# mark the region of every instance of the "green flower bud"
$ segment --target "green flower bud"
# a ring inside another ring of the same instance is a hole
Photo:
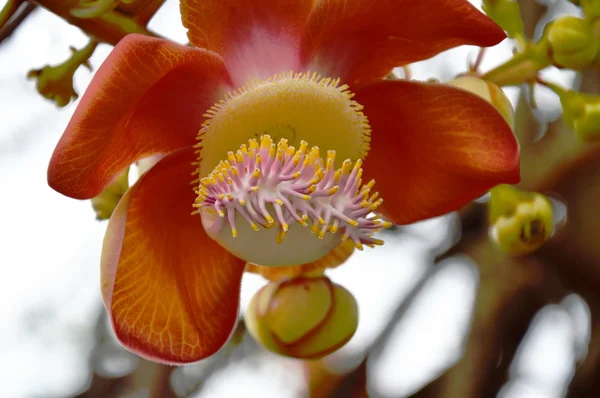
[[[493,83],[474,76],[461,76],[449,82],[450,85],[463,89],[479,96],[494,106],[512,128],[514,129],[514,119],[515,121],[514,111],[512,105],[502,89],[497,85]]]
[[[600,96],[591,94],[579,93],[572,90],[566,90],[559,94],[563,110],[563,119],[572,130],[575,131],[581,140],[590,142],[600,140]]]
[[[246,311],[245,322],[248,330],[255,340],[271,351],[284,355],[296,358],[315,359],[330,354],[345,344],[354,334],[358,325],[358,308],[354,297],[344,288],[331,282],[327,277],[299,277],[289,280],[270,283],[256,293]]]
[[[491,197],[488,204],[489,208],[490,228],[489,233],[492,240],[504,251],[513,255],[523,255],[533,252],[543,245],[550,237],[554,230],[554,214],[552,205],[549,199],[544,195],[537,193],[524,192],[508,185],[500,185],[491,190]]]
[[[592,65],[598,53],[598,45],[594,37],[592,28],[588,21],[572,16],[561,16],[549,24],[545,29],[544,36],[541,42],[547,45],[549,54],[555,66],[577,70],[581,70]]]
[[[104,220],[109,219],[121,198],[125,193],[129,187],[128,176],[129,172],[129,168],[128,168],[119,176],[97,196],[91,199],[92,206],[96,214],[97,220]]]

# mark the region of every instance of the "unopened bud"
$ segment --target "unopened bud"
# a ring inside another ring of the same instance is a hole
[[[128,168],[120,175],[97,196],[91,199],[92,206],[96,214],[97,220],[104,220],[109,219],[121,198],[125,193],[129,186],[128,180],[129,168]]]
[[[549,199],[544,195],[537,193],[524,192],[508,185],[501,185],[491,190],[491,197],[489,202],[490,238],[504,251],[513,255],[523,255],[533,252],[543,245],[550,237],[554,231],[553,208]]]
[[[288,281],[271,282],[256,293],[246,311],[245,322],[248,330],[254,339],[270,351],[295,358],[316,359],[331,353],[345,344],[354,334],[358,325],[358,308],[354,297],[344,288],[331,282],[327,277],[299,277]]]
[[[449,82],[450,85],[463,89],[479,96],[494,106],[512,128],[514,129],[514,111],[509,99],[501,88],[497,85],[493,83],[474,76],[461,76]]]
[[[559,94],[563,111],[563,118],[567,125],[578,135],[581,140],[590,142],[600,140],[600,96],[592,94],[580,93],[571,90],[567,90]]]
[[[562,16],[549,23],[545,29],[544,36],[541,42],[548,46],[548,52],[555,66],[577,70],[581,70],[592,65],[598,53],[598,45],[595,39],[591,25],[588,21],[572,16]]]

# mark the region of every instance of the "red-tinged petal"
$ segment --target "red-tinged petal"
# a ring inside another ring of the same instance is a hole
[[[181,10],[183,25],[189,29],[188,36],[192,44],[217,52],[223,56],[237,88],[252,79],[265,79],[282,72],[299,71],[299,48],[300,36],[312,6],[313,0],[249,0],[241,2],[237,0],[181,0]]]
[[[466,91],[445,85],[400,81],[382,81],[368,86],[358,91],[355,98],[363,106],[372,128],[371,149],[363,167],[366,181],[374,177],[377,189],[385,201],[379,209],[388,220],[398,224],[405,224],[444,214],[458,209],[499,183],[517,183],[519,179],[519,147],[511,129],[495,108],[484,100]]]
[[[447,49],[466,44],[485,46],[495,45],[505,38],[504,32],[492,21],[465,0],[379,0],[375,1],[355,0],[323,0],[318,2],[310,16],[301,44],[301,56],[303,61],[309,65],[308,70],[316,70],[325,76],[340,77],[344,82],[356,87],[384,77],[395,67],[429,58]]]
[[[172,364],[193,362],[213,354],[228,340],[237,320],[241,278],[246,263],[228,253],[206,235],[198,215],[191,215],[195,195],[190,184],[194,154],[192,148],[181,150],[168,155],[144,175],[123,197],[110,220],[103,247],[101,280],[103,297],[117,337],[125,347],[143,357],[155,361]]]
[[[83,96],[52,157],[48,172],[48,179],[51,187],[68,196],[81,199],[94,197],[124,169],[139,158],[157,153],[166,153],[193,144],[203,121],[203,114],[216,100],[229,78],[221,57],[208,51],[179,45],[165,40],[138,35],[129,35],[118,44],[100,68]]]

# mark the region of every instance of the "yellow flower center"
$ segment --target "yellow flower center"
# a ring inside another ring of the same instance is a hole
[[[246,261],[263,265],[296,265],[312,262],[326,255],[343,240],[351,239],[357,247],[380,245],[381,241],[372,237],[377,230],[391,226],[376,215],[370,215],[382,202],[377,193],[371,193],[374,181],[362,185],[362,158],[367,154],[370,129],[360,105],[351,99],[353,94],[336,80],[323,79],[315,74],[297,74],[289,73],[258,83],[253,83],[227,96],[206,113],[207,119],[199,135],[198,162],[199,185],[195,205],[207,233],[227,250]],[[325,158],[321,157],[319,147],[329,149]],[[305,140],[318,144],[310,149]],[[231,151],[232,147],[239,147],[235,153]]]
[[[336,149],[338,159],[364,159],[369,149],[370,129],[367,118],[361,111],[363,107],[351,98],[355,95],[350,92],[347,85],[339,85],[339,79],[323,78],[315,73],[297,73],[289,72],[261,82],[251,82],[242,88],[227,94],[225,99],[214,105],[205,115],[207,119],[199,133],[198,152],[202,161],[198,170],[201,178],[207,176],[231,150],[253,138],[257,139],[264,134],[268,134],[275,141],[284,138],[288,140],[288,144],[297,147],[302,139],[323,149]]]

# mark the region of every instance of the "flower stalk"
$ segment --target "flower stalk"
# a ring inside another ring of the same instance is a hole
[[[75,7],[70,10],[71,15],[78,18],[91,18],[98,17],[102,15],[115,9],[119,4],[121,0],[97,0],[91,1],[81,2]]]
[[[95,40],[91,40],[82,50],[77,50],[73,47],[70,48],[72,52],[72,56],[67,60],[61,64],[54,66],[47,65],[40,69],[28,71],[27,78],[36,80],[36,87],[39,93],[46,98],[55,102],[58,107],[63,107],[69,104],[73,100],[77,99],[78,95],[73,86],[73,78],[74,74],[80,66],[84,66],[91,71],[91,67],[89,60],[99,43]]]
[[[129,34],[136,33],[158,37],[157,34],[148,30],[145,25],[135,20],[134,18],[116,10],[109,11],[99,16],[91,18],[77,18],[71,14],[71,8],[67,1],[60,0],[36,0],[35,2],[73,25],[77,26],[90,36],[97,40],[114,46],[124,37]]]
[[[528,44],[522,52],[518,53],[506,62],[486,73],[482,77],[483,79],[501,86],[516,86],[528,82],[532,82],[536,80],[538,72],[552,63],[548,55],[546,49],[542,46],[532,44]]]

